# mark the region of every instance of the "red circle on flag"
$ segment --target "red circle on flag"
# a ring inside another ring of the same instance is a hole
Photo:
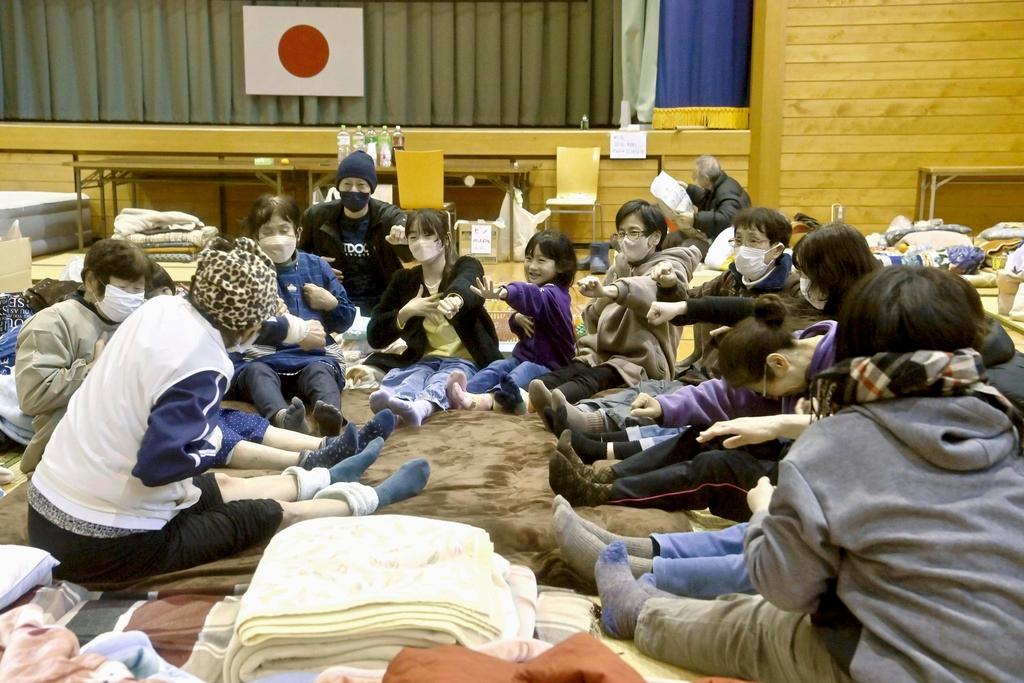
[[[312,26],[306,25],[295,25],[284,32],[278,44],[279,59],[283,67],[294,76],[302,78],[308,78],[316,75],[322,71],[328,63],[330,51],[327,39],[319,30]]]

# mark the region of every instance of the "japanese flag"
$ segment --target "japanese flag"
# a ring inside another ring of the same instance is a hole
[[[255,95],[364,96],[363,14],[362,8],[243,6],[244,61],[246,94]]]

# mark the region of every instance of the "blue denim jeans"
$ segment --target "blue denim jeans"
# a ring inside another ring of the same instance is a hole
[[[498,389],[500,381],[508,374],[519,388],[526,388],[533,379],[552,372],[548,367],[532,362],[511,358],[494,361],[471,378],[467,385],[467,391],[474,394],[487,393]]]
[[[463,359],[446,357],[426,357],[405,368],[397,368],[388,372],[381,381],[381,387],[388,390],[396,397],[411,401],[421,399],[427,400],[444,410],[450,409],[446,391],[447,379],[454,370],[460,370],[471,378],[476,374],[477,370],[474,364]]]

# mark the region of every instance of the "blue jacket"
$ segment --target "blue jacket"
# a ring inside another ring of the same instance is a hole
[[[318,256],[297,250],[295,259],[287,263],[277,265],[279,294],[291,314],[306,320],[319,320],[328,333],[346,331],[353,323],[356,311],[345,290],[327,263]],[[312,362],[327,362],[340,372],[337,362],[321,350],[305,351],[295,345],[282,345],[281,341],[288,327],[285,318],[277,318],[265,324],[255,344],[278,347],[278,352],[261,357],[257,361],[270,365],[277,372],[289,373],[296,372]],[[303,295],[304,284],[313,284],[328,290],[338,301],[337,307],[330,311],[316,311],[309,307]],[[246,363],[240,354],[232,353],[231,357],[237,373]]]

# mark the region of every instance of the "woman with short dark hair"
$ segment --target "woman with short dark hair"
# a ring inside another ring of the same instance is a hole
[[[609,546],[596,569],[606,627],[620,636],[633,636],[644,653],[701,672],[764,681],[1016,680],[1021,666],[1017,643],[1024,635],[1024,545],[1024,469],[1021,446],[1024,419],[1008,400],[987,382],[977,346],[985,329],[978,298],[961,278],[939,269],[895,267],[879,270],[860,281],[847,296],[838,316],[837,364],[817,376],[811,388],[818,420],[805,430],[781,463],[776,490],[764,480],[747,497],[753,516],[745,535],[744,554],[751,581],[760,596],[730,595],[710,602],[683,598],[654,600],[630,575],[621,544]]]

